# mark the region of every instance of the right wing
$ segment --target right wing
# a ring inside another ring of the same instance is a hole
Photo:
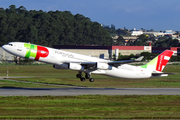
[[[140,57],[136,59],[129,60],[119,61],[114,61],[100,62],[64,62],[68,64],[74,63],[77,64],[82,65],[85,69],[96,70],[101,66],[101,69],[103,69],[107,68],[108,69],[110,64],[110,66],[113,66],[118,67],[119,65],[127,63],[136,62],[140,61],[145,57],[143,56]]]

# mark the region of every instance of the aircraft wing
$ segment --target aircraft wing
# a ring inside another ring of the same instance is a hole
[[[121,64],[129,63],[134,62],[139,62],[145,57],[143,56],[140,57],[136,59],[129,60],[119,61],[112,61],[108,62],[109,65],[116,66],[116,67],[120,65]]]
[[[143,56],[140,57],[136,59],[129,60],[119,61],[111,61],[107,63],[109,64],[122,64],[134,62],[139,62],[145,57]]]
[[[112,61],[102,62],[102,63],[117,67],[118,66],[121,64],[129,63],[133,62],[137,62],[141,61],[144,57],[145,56],[142,56],[136,59],[129,60],[119,61]],[[92,69],[96,69],[96,67],[98,63],[99,62],[65,62],[68,63],[76,63],[81,65],[85,67],[85,68]]]

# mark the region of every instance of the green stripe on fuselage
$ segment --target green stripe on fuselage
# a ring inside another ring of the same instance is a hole
[[[35,58],[37,54],[37,45],[27,44],[29,43],[24,43],[24,47],[27,49],[26,52],[25,58],[34,57]]]

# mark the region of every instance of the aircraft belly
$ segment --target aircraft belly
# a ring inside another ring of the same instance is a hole
[[[106,74],[113,77],[124,78],[133,79],[146,78],[150,78],[151,76],[150,72],[136,70],[132,71],[134,70],[119,69],[115,68],[112,70],[106,70]]]
[[[94,70],[96,71],[92,71],[91,73],[96,74],[106,74],[106,71],[104,70]]]

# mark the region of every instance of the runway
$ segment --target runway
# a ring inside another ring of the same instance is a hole
[[[0,88],[0,96],[44,96],[48,95],[53,96],[70,96],[87,95],[180,95],[180,88],[93,88],[79,87],[76,87],[72,88]]]
[[[0,90],[0,96],[48,96],[46,95],[55,96],[69,96],[88,95],[180,95],[180,88],[97,88],[81,87],[68,85],[57,85],[59,86],[62,88],[26,88],[8,87],[1,87]],[[13,81],[17,81],[18,80],[13,80],[10,78],[8,79],[2,76],[0,78],[3,82],[3,80]],[[43,83],[36,83],[34,82],[20,81],[26,83],[41,84],[45,84]],[[26,78],[28,77],[19,76],[17,77],[11,77],[14,78]],[[50,85],[55,85],[57,86],[56,84],[52,84]],[[63,86],[63,89],[62,87]]]

